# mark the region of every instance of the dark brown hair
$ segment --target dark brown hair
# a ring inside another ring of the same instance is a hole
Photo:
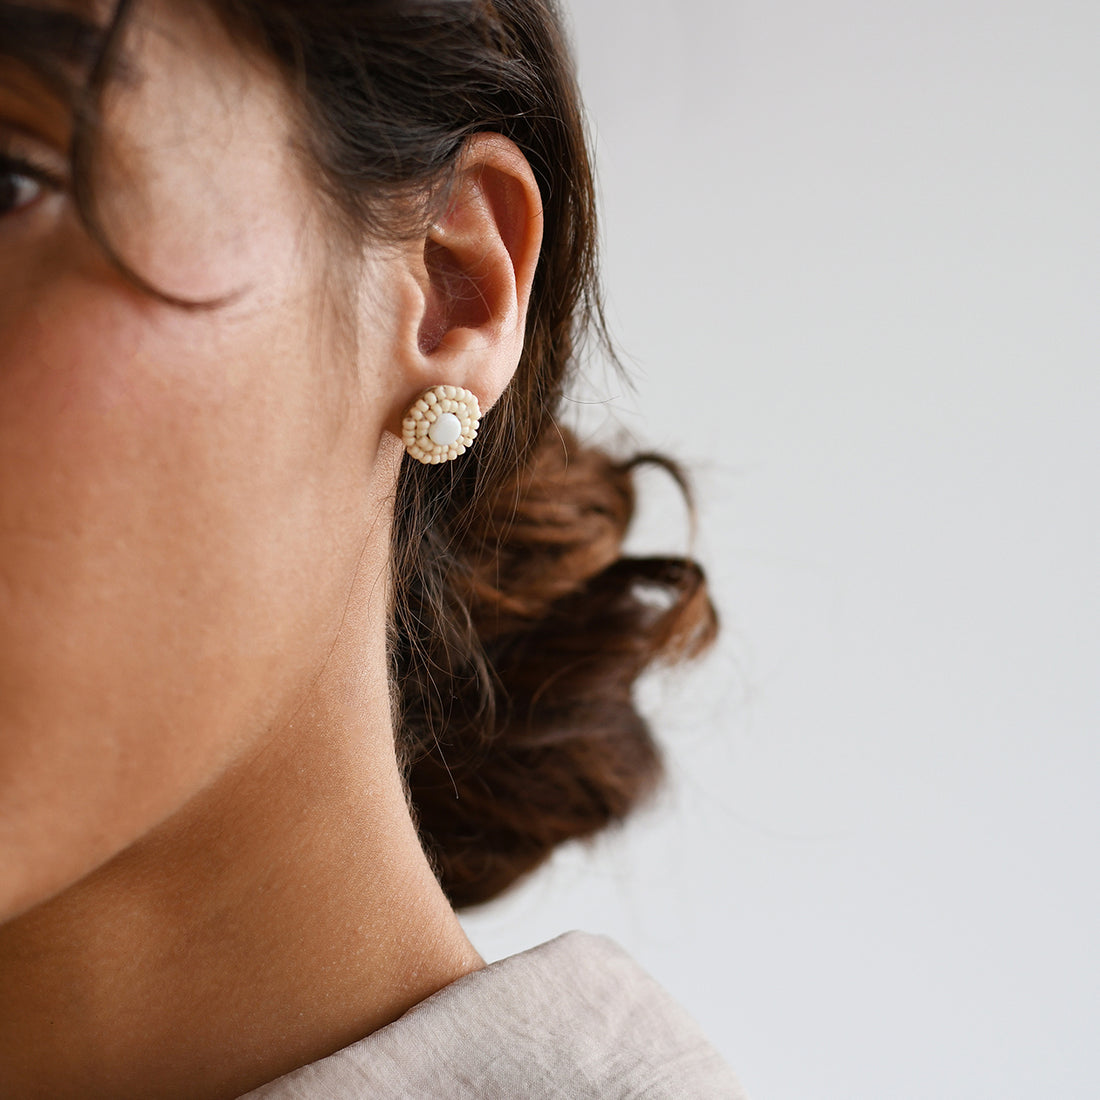
[[[493,130],[514,140],[532,165],[546,210],[544,239],[529,310],[524,351],[515,379],[486,419],[474,449],[445,467],[404,463],[396,495],[390,648],[397,734],[422,839],[451,901],[461,907],[490,900],[546,858],[557,844],[618,822],[655,787],[661,773],[658,749],[632,698],[636,679],[651,662],[694,655],[712,640],[717,625],[700,568],[685,558],[625,558],[621,547],[635,509],[633,472],[643,462],[663,466],[687,490],[677,466],[655,454],[619,461],[581,442],[559,422],[563,393],[587,340],[608,349],[597,280],[594,186],[581,108],[558,11],[552,0],[202,0],[237,34],[278,62],[301,105],[303,142],[325,192],[348,225],[381,238],[425,228],[442,203],[458,152],[470,135]],[[74,142],[74,169],[86,180],[74,190],[86,223],[107,248],[86,181],[95,96],[108,76],[131,0],[122,0],[93,60]],[[0,5],[0,26],[11,19],[12,5]]]

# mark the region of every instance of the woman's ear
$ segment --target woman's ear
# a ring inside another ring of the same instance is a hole
[[[514,142],[500,134],[486,133],[469,138],[461,153],[447,209],[430,228],[424,243],[422,281],[423,297],[415,350],[417,391],[435,384],[458,385],[475,392],[484,410],[496,402],[517,368],[524,343],[526,313],[542,242],[543,214],[539,189],[530,165]]]

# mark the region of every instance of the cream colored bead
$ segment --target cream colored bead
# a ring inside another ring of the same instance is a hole
[[[465,452],[476,438],[481,416],[480,404],[474,394],[460,387],[441,385],[427,390],[410,406],[402,424],[402,440],[409,454],[423,464],[436,464],[452,460]]]
[[[428,438],[437,445],[446,447],[456,442],[462,434],[462,425],[459,419],[453,412],[448,410],[433,422],[428,431]]]

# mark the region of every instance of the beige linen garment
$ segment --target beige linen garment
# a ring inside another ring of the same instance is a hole
[[[457,980],[386,1027],[346,1049],[248,1093],[242,1100],[576,1100],[587,1098],[603,1100],[745,1100],[733,1074],[685,1011],[617,945],[603,937],[574,932]]]

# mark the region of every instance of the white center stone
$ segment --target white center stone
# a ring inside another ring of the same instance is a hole
[[[429,428],[428,435],[432,442],[440,446],[449,446],[459,439],[462,432],[461,423],[458,417],[452,413],[444,413],[435,420]]]

